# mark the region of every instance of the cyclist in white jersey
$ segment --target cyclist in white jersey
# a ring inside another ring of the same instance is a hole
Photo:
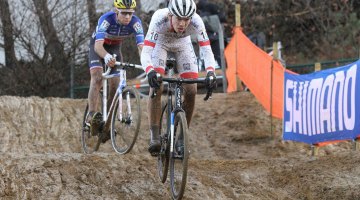
[[[147,74],[150,87],[150,94],[153,93],[154,88],[158,88],[158,94],[161,94],[163,89],[158,80],[158,73],[162,75],[165,73],[165,67],[168,52],[172,52],[175,56],[177,63],[177,70],[181,78],[198,78],[198,69],[196,56],[191,41],[190,35],[196,34],[200,48],[200,52],[204,57],[207,74],[207,80],[210,80],[210,75],[216,80],[214,72],[216,63],[214,57],[206,31],[204,24],[200,16],[196,12],[196,5],[193,0],[170,0],[167,8],[157,10],[153,15],[145,38],[143,50],[141,56],[141,62],[143,67]],[[153,98],[149,98],[148,105],[149,120],[151,137],[150,138],[149,152],[153,155],[160,151],[159,124],[161,113],[161,95],[157,95]],[[195,96],[197,92],[197,88],[196,84],[184,84],[184,102],[183,106],[186,113],[187,124],[190,125],[195,103]],[[207,87],[213,87],[210,82]]]

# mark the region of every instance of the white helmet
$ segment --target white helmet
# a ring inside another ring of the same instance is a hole
[[[196,10],[196,5],[194,1],[192,0],[170,0],[169,5],[168,3],[168,8],[171,14],[182,18],[191,18],[194,14]]]

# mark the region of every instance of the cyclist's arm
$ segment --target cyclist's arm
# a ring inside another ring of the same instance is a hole
[[[151,57],[153,50],[155,46],[158,33],[157,33],[154,31],[149,31],[145,37],[144,46],[142,50],[141,57],[141,63],[145,72],[147,73],[152,70],[154,69],[154,65],[153,65]]]
[[[95,52],[102,58],[104,58],[107,53],[108,55],[108,53],[105,49],[103,45],[104,45],[104,40],[97,40],[95,43],[94,48]]]
[[[139,54],[141,57],[141,53],[144,45],[144,33],[142,23],[140,19],[136,16],[133,16],[133,21],[131,25],[132,28],[134,33],[135,33],[136,44],[137,44]]]
[[[141,56],[142,50],[144,45],[140,45],[136,46],[138,47],[139,56]]]
[[[110,25],[110,23],[106,18],[106,16],[101,16],[98,22],[95,38],[95,42],[94,49],[97,54],[102,58],[104,58],[108,53],[103,46],[105,41],[105,35]]]
[[[216,62],[210,45],[210,41],[206,32],[205,26],[200,16],[196,14],[195,13],[194,17],[198,24],[197,31],[197,38],[200,49],[200,54],[203,55],[203,58],[205,62],[205,67],[206,71],[215,71]]]
[[[157,29],[155,24],[156,24],[159,18],[158,13],[159,12],[155,12],[151,20],[148,31],[145,38],[144,45],[144,46],[141,53],[141,63],[144,70],[147,73],[154,69],[154,65],[153,65],[151,57],[152,57],[152,53],[153,51],[159,35],[156,29]]]

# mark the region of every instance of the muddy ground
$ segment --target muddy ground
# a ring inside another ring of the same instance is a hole
[[[195,113],[190,130],[191,156],[189,166],[189,175],[184,199],[252,199],[360,199],[360,151],[352,150],[353,144],[348,141],[320,148],[318,156],[312,156],[309,145],[281,140],[281,121],[274,119],[272,129],[269,116],[250,92],[242,92],[230,94],[215,94],[210,102],[202,102],[203,95],[198,95]],[[142,100],[143,113],[141,131],[133,151],[125,155],[119,155],[114,152],[109,142],[101,146],[98,152],[91,155],[83,154],[80,142],[82,116],[86,103],[85,99],[75,100],[71,99],[1,96],[0,104],[0,199],[166,199],[170,199],[169,182],[162,184],[157,177],[156,160],[147,153],[149,135],[146,109],[146,99]]]

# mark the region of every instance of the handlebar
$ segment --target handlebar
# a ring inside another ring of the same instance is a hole
[[[177,78],[173,78],[161,77],[160,75],[159,80],[160,82],[164,81],[170,83],[177,83],[181,84],[183,83],[192,84],[197,83],[206,84],[206,80],[205,78],[189,79]],[[206,96],[204,97],[204,101],[207,101],[210,97],[210,100],[212,95],[213,89],[214,88],[207,88]],[[151,96],[151,98],[155,97],[157,92],[157,88],[154,88],[153,92]],[[213,82],[213,77],[210,77],[210,81]]]
[[[115,64],[116,68],[119,69],[131,69],[135,68],[143,70],[142,66],[140,65],[135,64],[127,63],[116,61]],[[110,67],[108,67],[106,71],[101,75],[104,77],[109,75],[111,71],[112,68]]]

